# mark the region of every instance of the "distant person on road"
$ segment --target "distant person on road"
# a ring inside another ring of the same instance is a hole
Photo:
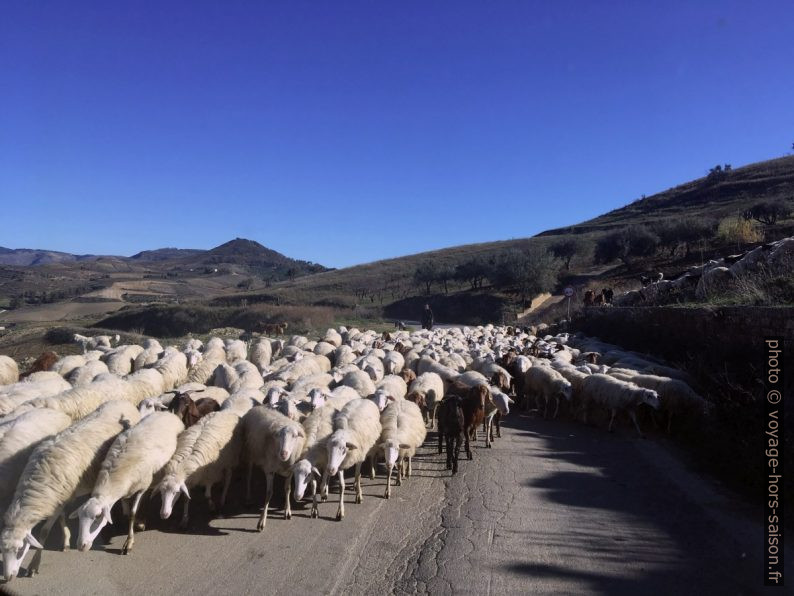
[[[429,305],[430,304],[425,304],[424,309],[422,316],[422,329],[432,330],[433,325],[434,321],[433,313]]]

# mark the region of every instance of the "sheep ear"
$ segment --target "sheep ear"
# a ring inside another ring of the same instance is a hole
[[[323,476],[315,466],[312,466],[311,470],[316,476],[321,478]]]
[[[73,511],[68,517],[70,519],[75,519],[77,518],[79,514],[80,509],[79,507]]]
[[[346,448],[349,450],[354,450],[357,448],[356,445],[348,442],[347,444],[346,442]]]
[[[155,404],[155,408],[162,411],[167,410],[167,407],[163,404],[158,402],[158,403]]]
[[[185,483],[183,481],[180,486],[180,492],[185,495],[185,497],[189,500],[190,500],[190,496],[189,491]]]
[[[26,539],[29,544],[33,547],[38,549],[42,549],[44,548],[42,544],[37,540],[36,540],[32,534],[33,533],[29,531],[26,536]]]
[[[387,400],[392,401],[396,401],[394,397],[389,395],[388,397],[387,395]]]
[[[399,444],[399,448],[402,449],[410,449],[411,447],[410,445],[406,444]]]
[[[515,403],[515,401],[508,396],[507,398],[507,402],[510,403]]]
[[[108,524],[112,525],[113,524],[111,516],[110,507],[106,505],[103,509],[103,515]]]

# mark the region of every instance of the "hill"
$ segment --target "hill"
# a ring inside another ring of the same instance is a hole
[[[12,249],[0,247],[0,265],[8,265],[24,267],[51,264],[55,263],[94,260],[98,258],[96,255],[76,255],[64,252],[36,249]]]
[[[320,265],[290,258],[253,241],[238,238],[208,250],[169,248],[142,251],[130,257],[116,256],[77,255],[55,251],[0,248],[0,308],[47,304],[68,300],[89,303],[104,302],[170,302],[210,298],[251,288],[259,288],[276,281],[328,270]],[[108,312],[119,305],[108,304]]]
[[[466,261],[479,260],[492,265],[497,256],[511,250],[525,251],[532,246],[547,249],[560,241],[577,238],[586,244],[583,258],[574,258],[561,283],[580,282],[589,277],[616,278],[620,281],[636,274],[618,262],[608,266],[595,266],[592,261],[592,248],[597,240],[609,232],[629,226],[654,226],[669,222],[693,220],[718,222],[727,218],[737,218],[751,205],[763,200],[783,200],[794,206],[794,155],[734,168],[720,169],[706,176],[638,200],[588,221],[562,228],[545,231],[532,237],[460,246],[384,260],[326,272],[274,285],[268,292],[269,298],[288,303],[294,303],[383,306],[406,298],[421,292],[412,278],[420,264],[432,261],[438,268],[449,270]],[[633,270],[676,270],[687,266],[688,262],[681,254],[648,256],[635,262]],[[685,256],[691,261],[742,248],[715,236],[700,253]],[[767,230],[768,240],[793,234],[794,222],[789,219]],[[451,290],[459,292],[466,291],[467,283],[450,281]]]

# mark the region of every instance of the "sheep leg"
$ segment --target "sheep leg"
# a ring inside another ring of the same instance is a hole
[[[408,457],[407,460],[407,477],[410,477],[412,473],[412,457]]]
[[[467,430],[465,433],[465,449],[467,456],[468,459],[471,460],[473,459],[473,455],[471,451],[470,444],[471,439],[470,435],[470,431]],[[476,440],[476,436],[475,435],[474,440]]]
[[[205,497],[207,501],[209,510],[211,512],[215,512],[216,508],[214,503],[212,499],[212,484],[207,484],[205,487]]]
[[[446,434],[446,469],[452,469],[453,465],[453,444],[454,438],[452,434]]]
[[[318,492],[316,486],[313,494],[313,498],[311,511],[310,516],[312,518],[318,518],[318,500],[321,492],[327,488],[328,478],[328,474],[327,469],[324,470],[320,485],[320,489]]]
[[[183,529],[188,527],[189,513],[189,506],[190,500],[186,498],[183,498],[184,504],[182,517],[178,526]]]
[[[62,532],[63,538],[63,543],[62,550],[66,551],[70,550],[70,542],[71,534],[67,524],[66,515],[64,511],[62,511],[59,520],[59,524]]]
[[[249,461],[247,469],[246,486],[246,490],[245,505],[252,505],[251,487],[253,468],[253,463]]]
[[[485,443],[487,448],[491,448],[491,443],[492,437],[490,436],[491,432],[491,417],[485,417],[483,421],[485,437]]]
[[[358,504],[362,503],[363,499],[363,495],[361,483],[361,467],[362,463],[360,461],[355,468],[355,490],[356,492],[355,503]]]
[[[292,473],[285,477],[285,506],[284,519],[287,520],[291,519],[291,507]]]
[[[560,401],[559,397],[556,397],[555,399],[556,405],[553,417],[553,419],[556,419],[558,415],[560,406]]]
[[[39,540],[42,545],[45,545],[47,538],[55,523],[57,521],[62,517],[63,514],[61,510],[55,512],[45,523],[39,536]],[[27,569],[27,576],[32,577],[38,573],[42,557],[42,549],[36,549],[33,557]]]
[[[391,492],[391,482],[392,474],[394,466],[392,464],[388,464],[387,480],[387,484],[384,495],[384,499],[389,499]]]
[[[135,496],[130,512],[128,536],[122,548],[122,554],[126,555],[131,551],[134,544],[134,531],[136,514],[144,491],[139,491]]]
[[[226,469],[224,472],[224,483],[222,492],[221,496],[220,507],[220,513],[219,517],[222,517],[222,511],[225,507],[226,500],[232,477],[232,473],[230,469]]]
[[[367,458],[369,463],[370,469],[370,479],[373,480],[375,479],[376,471],[376,459],[374,455],[372,456]]]
[[[443,447],[442,442],[444,438],[444,434],[442,430],[442,429],[439,428],[438,435],[438,454],[441,454],[443,451]]]
[[[497,412],[495,416],[496,433],[497,438],[501,438],[501,427],[500,423],[501,419],[501,412]]]
[[[273,489],[274,473],[272,472],[266,472],[266,477],[267,485],[265,501],[262,513],[257,525],[257,531],[261,532],[264,530],[266,522],[270,499],[272,498]]]
[[[453,475],[457,474],[458,470],[458,466],[459,456],[461,444],[461,433],[457,432],[451,439],[449,445],[453,447],[452,452],[452,473]]]
[[[336,521],[341,521],[344,516],[344,494],[345,488],[344,471],[340,470],[338,473],[339,479],[339,505],[338,510],[336,516]]]
[[[431,417],[431,430],[435,428],[436,424],[437,410],[439,406],[439,402],[435,402],[433,406]]]
[[[544,395],[544,408],[543,415],[544,419],[547,419],[547,413],[548,409],[549,401],[548,397],[545,397]]]
[[[608,428],[608,432],[613,432],[613,424],[616,416],[617,410],[613,408],[611,411],[611,416]]]
[[[632,409],[633,410],[629,410],[629,415],[634,424],[640,438],[644,438],[644,436],[640,428],[637,420],[636,417],[635,411]]]

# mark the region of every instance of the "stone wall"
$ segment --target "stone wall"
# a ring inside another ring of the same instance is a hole
[[[685,364],[696,356],[716,362],[721,361],[751,363],[761,366],[764,337],[775,336],[784,337],[788,364],[794,361],[794,307],[754,307],[742,306],[720,307],[672,307],[624,307],[587,309],[584,316],[572,322],[572,328],[627,348],[660,356],[674,363]],[[794,377],[794,369],[790,372],[787,381]]]

